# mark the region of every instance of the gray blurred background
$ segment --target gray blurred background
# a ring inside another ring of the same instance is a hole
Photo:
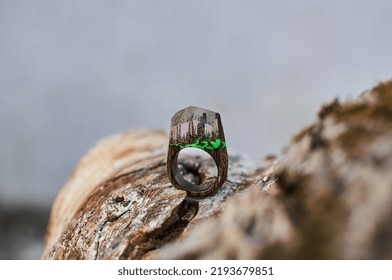
[[[336,97],[353,98],[362,91],[381,81],[392,77],[392,0],[357,1],[210,1],[190,0],[156,1],[40,0],[34,1],[0,0],[0,258],[39,258],[50,205],[78,161],[95,142],[102,137],[132,128],[153,128],[168,129],[170,119],[173,113],[190,104],[221,112],[229,149],[248,153],[257,160],[270,153],[278,153],[289,142],[291,135],[313,120],[320,105]]]

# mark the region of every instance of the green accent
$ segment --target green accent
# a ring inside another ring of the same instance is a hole
[[[214,140],[206,141],[207,140],[201,141],[199,137],[198,139],[195,140],[194,143],[182,145],[177,143],[173,144],[170,144],[170,146],[179,147],[182,149],[189,147],[198,148],[204,150],[213,150],[226,148],[226,143],[220,139],[219,138],[213,141]]]
[[[178,144],[170,144],[170,146],[179,147],[182,149],[186,147],[185,146]]]

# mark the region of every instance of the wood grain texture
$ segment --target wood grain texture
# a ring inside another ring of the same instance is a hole
[[[186,191],[178,190],[172,186],[166,174],[166,153],[168,142],[168,134],[157,131],[134,131],[100,141],[81,162],[65,188],[59,195],[54,205],[48,230],[47,242],[43,258],[48,259],[139,259],[153,256],[153,251],[168,243],[181,238],[195,225],[208,218],[214,217],[222,211],[228,196],[245,188],[244,178],[256,169],[256,165],[240,156],[233,156],[229,179],[215,196],[201,200],[186,200]],[[211,177],[212,163],[201,166],[199,173],[206,177]],[[86,178],[86,186],[75,185],[79,178]],[[64,203],[70,203],[75,194],[80,199],[74,201],[79,205],[64,205]],[[185,168],[194,164],[191,158],[183,164]],[[87,176],[91,174],[109,174],[100,178]],[[110,154],[117,155],[104,161],[104,157]],[[101,164],[91,168],[99,157]],[[79,204],[81,195],[85,197]],[[140,152],[137,147],[142,147]]]
[[[245,157],[239,154],[231,154],[227,181],[215,195],[202,199],[186,199],[186,192],[173,187],[166,175],[165,161],[169,135],[163,132],[146,130],[129,132],[108,138],[98,143],[80,163],[54,203],[43,259],[276,259],[392,259],[392,140],[392,82],[386,82],[363,94],[355,100],[344,102],[334,101],[322,107],[316,120],[312,125],[295,135],[279,158],[271,156],[260,162]],[[201,164],[198,171],[207,178],[212,176],[211,165]],[[191,167],[197,166],[193,158],[188,158],[182,164],[185,173]]]

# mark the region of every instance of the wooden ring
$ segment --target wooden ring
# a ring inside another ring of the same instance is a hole
[[[167,160],[167,173],[172,185],[178,189],[187,191],[189,196],[198,197],[207,196],[216,192],[222,185],[226,181],[228,169],[228,158],[224,133],[219,113],[192,106],[179,111],[172,117],[171,122],[170,137]],[[186,148],[197,148],[202,150],[209,154],[213,159],[217,167],[218,174],[216,179],[211,185],[194,185],[182,177],[178,168],[177,160],[180,151]]]

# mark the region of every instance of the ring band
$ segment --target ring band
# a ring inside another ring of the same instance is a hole
[[[226,180],[228,168],[228,158],[224,133],[219,113],[192,106],[179,111],[172,117],[171,121],[170,138],[168,150],[167,165],[167,173],[170,180],[175,188],[187,191],[189,196],[198,197],[211,195],[219,189]],[[217,168],[217,178],[211,185],[195,185],[186,180],[180,173],[177,162],[178,156],[180,151],[186,148],[197,148],[202,150],[209,154],[213,159]]]

